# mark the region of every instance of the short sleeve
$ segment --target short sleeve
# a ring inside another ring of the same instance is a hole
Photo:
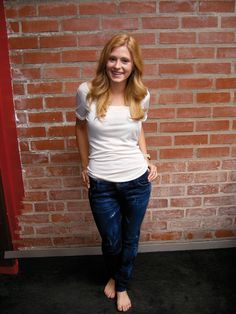
[[[142,99],[141,105],[144,111],[144,119],[143,117],[142,121],[146,121],[149,108],[150,98],[150,94],[148,90],[147,89],[147,93],[143,100]]]
[[[76,98],[76,107],[75,114],[76,112],[76,117],[81,120],[85,120],[89,110],[89,108],[87,100],[87,95],[89,90],[86,81],[79,86],[79,87],[77,91]]]

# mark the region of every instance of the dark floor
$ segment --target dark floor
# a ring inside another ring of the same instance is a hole
[[[163,252],[151,253],[143,253],[138,255],[129,292],[133,305],[132,309],[127,313],[146,314],[236,314],[236,248],[230,249],[220,249],[196,251]],[[102,256],[81,256],[79,257],[64,257],[23,259],[19,260],[20,264],[20,272],[17,276],[5,275],[0,275],[0,314],[6,314],[96,314],[108,314],[117,313],[114,300],[108,300],[103,294],[103,288],[105,277],[105,270]]]

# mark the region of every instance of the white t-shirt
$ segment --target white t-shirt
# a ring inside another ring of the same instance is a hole
[[[96,116],[96,103],[89,104],[86,99],[89,89],[88,84],[85,82],[78,87],[76,98],[76,115],[78,119],[82,120],[86,119],[88,128],[89,150],[89,157],[88,174],[92,177],[112,182],[123,182],[135,179],[142,175],[147,170],[148,166],[146,161],[138,145],[142,122],[146,120],[147,116],[147,112],[149,105],[150,96],[149,91],[141,103],[142,107],[145,111],[145,116],[143,120],[136,121],[131,119],[130,114],[129,106],[116,106],[110,105],[104,118],[98,119]]]

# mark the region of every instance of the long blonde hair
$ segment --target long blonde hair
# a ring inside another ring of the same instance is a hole
[[[125,45],[128,49],[131,55],[133,62],[133,70],[127,81],[124,98],[126,104],[128,104],[130,108],[130,112],[132,119],[137,120],[141,120],[144,116],[144,112],[141,106],[141,102],[147,93],[147,89],[142,82],[143,64],[141,56],[141,52],[137,42],[133,37],[127,34],[117,34],[110,39],[104,47],[100,55],[96,72],[96,76],[92,81],[90,90],[87,96],[87,98],[90,103],[94,101],[96,102],[96,114],[98,118],[102,118],[106,115],[107,109],[110,103],[110,81],[107,75],[106,70],[106,65],[110,55],[113,49]]]

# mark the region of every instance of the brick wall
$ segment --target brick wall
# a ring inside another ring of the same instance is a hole
[[[20,235],[19,248],[97,245],[100,241],[88,204],[87,193],[81,183],[79,158],[74,135],[74,110],[76,89],[80,83],[93,77],[96,61],[103,45],[112,34],[121,31],[128,31],[137,38],[141,46],[145,64],[145,82],[151,93],[151,106],[148,120],[145,124],[148,148],[153,160],[157,164],[159,175],[153,186],[152,196],[142,229],[142,241],[188,241],[231,239],[236,236],[236,100],[236,53],[235,36],[236,20],[234,0],[203,1],[98,1],[42,1],[10,1],[5,2],[9,39],[10,58],[12,70],[14,99],[25,192],[24,206],[19,217]]]

